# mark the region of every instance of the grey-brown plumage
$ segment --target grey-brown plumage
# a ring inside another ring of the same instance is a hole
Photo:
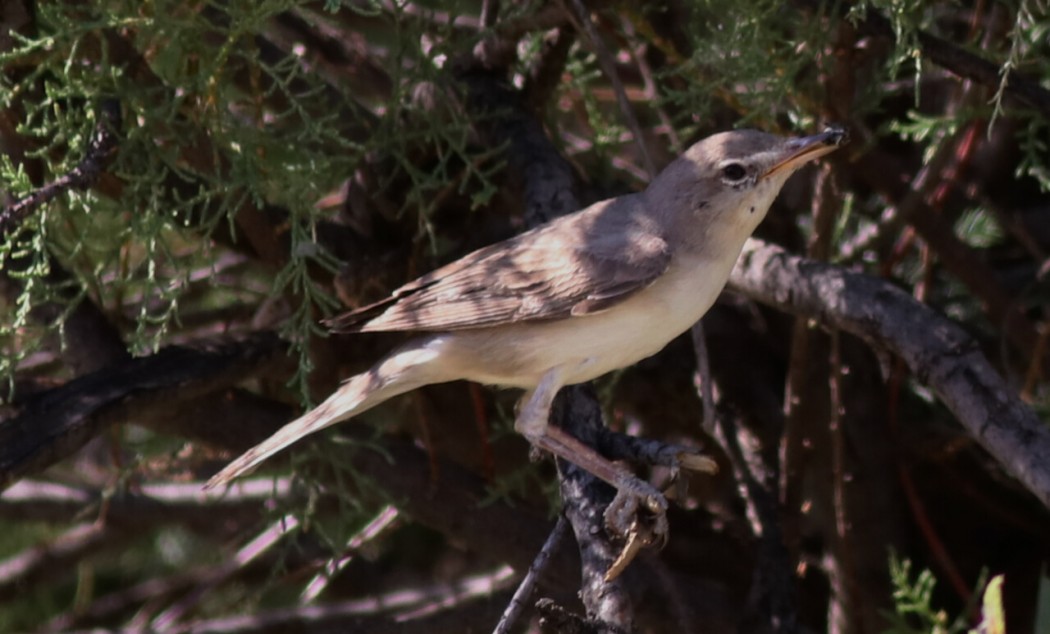
[[[547,424],[551,402],[561,386],[586,381],[649,356],[698,320],[719,295],[743,244],[764,216],[783,184],[798,167],[838,147],[846,137],[839,129],[800,139],[785,139],[757,131],[743,130],[714,135],[698,143],[664,169],[644,192],[604,201],[503,242],[481,249],[398,288],[389,298],[331,320],[328,325],[336,332],[417,331],[425,333],[388,355],[367,372],[351,378],[327,400],[237,459],[209,481],[209,487],[227,483],[302,437],[360,413],[393,396],[429,384],[461,379],[526,389],[514,427],[536,445],[577,464],[617,486],[642,491],[644,487],[572,437]]]
[[[481,249],[398,288],[390,297],[325,322],[334,332],[419,331],[448,331],[525,321],[555,319],[586,315],[606,309],[652,283],[666,271],[671,259],[670,248],[650,218],[634,214],[635,197],[628,196],[594,206],[499,243]]]

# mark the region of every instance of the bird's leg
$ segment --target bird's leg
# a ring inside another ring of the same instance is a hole
[[[520,410],[515,422],[515,430],[522,434],[533,445],[572,463],[611,485],[617,490],[617,496],[607,509],[606,520],[612,529],[622,537],[629,532],[639,503],[653,514],[655,525],[653,532],[661,538],[665,537],[667,529],[666,520],[667,500],[657,489],[625,469],[618,466],[560,428],[549,424],[550,411],[554,398],[563,385],[563,368],[555,367],[544,374],[536,388],[528,392],[522,397]]]

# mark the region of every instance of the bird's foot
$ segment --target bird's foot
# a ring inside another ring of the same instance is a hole
[[[570,462],[614,487],[618,493],[604,512],[605,524],[612,536],[624,541],[625,546],[605,576],[609,580],[617,577],[643,548],[655,544],[663,545],[668,539],[667,499],[656,487],[638,477],[625,468],[612,462],[561,429],[553,426],[546,426],[541,434],[532,435],[528,438],[535,447],[546,450],[561,458]]]
[[[669,538],[669,527],[667,517],[668,497],[651,484],[641,479],[620,464],[611,461],[560,428],[548,425],[542,428],[542,433],[527,435],[535,448],[544,449],[578,466],[614,487],[618,493],[604,512],[605,524],[611,535],[625,544],[606,574],[606,580],[615,579],[644,548],[652,546],[662,548]],[[718,469],[716,462],[692,447],[663,445],[654,462],[671,468],[675,482],[681,485],[686,481],[677,477],[681,470],[716,473]]]
[[[666,513],[668,506],[667,499],[653,487],[644,481],[634,478],[642,487],[627,486],[619,489],[616,496],[606,509],[604,516],[607,529],[624,542],[622,550],[605,574],[605,582],[611,581],[618,577],[643,549],[655,545],[661,549],[668,541],[669,529]]]
[[[654,538],[646,544],[659,542],[661,546],[666,543],[668,532],[668,524],[666,516],[668,505],[666,497],[653,486],[631,474],[625,473],[623,479],[618,483],[617,494],[605,510],[604,519],[607,527],[616,537],[630,540],[633,533],[648,533]]]
[[[668,465],[673,469],[672,486],[663,494],[650,484],[633,476],[628,480],[622,481],[616,496],[605,510],[604,517],[607,529],[625,543],[616,559],[607,570],[604,578],[606,582],[616,579],[645,547],[664,548],[669,538],[669,527],[666,515],[669,498],[684,497],[684,479],[678,477],[681,469],[717,474],[717,464],[711,459],[690,448],[679,448],[677,455]]]

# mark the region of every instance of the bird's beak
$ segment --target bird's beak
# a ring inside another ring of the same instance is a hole
[[[848,142],[848,133],[844,128],[836,127],[829,127],[819,134],[789,140],[780,151],[784,157],[775,162],[766,172],[762,174],[762,179],[784,171],[791,172],[808,162],[833,151]]]

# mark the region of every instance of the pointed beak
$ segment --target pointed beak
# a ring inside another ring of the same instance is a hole
[[[789,140],[783,147],[781,151],[783,156],[762,175],[763,179],[784,171],[791,173],[806,163],[835,150],[848,142],[848,134],[846,129],[838,127],[829,127],[819,134]]]

